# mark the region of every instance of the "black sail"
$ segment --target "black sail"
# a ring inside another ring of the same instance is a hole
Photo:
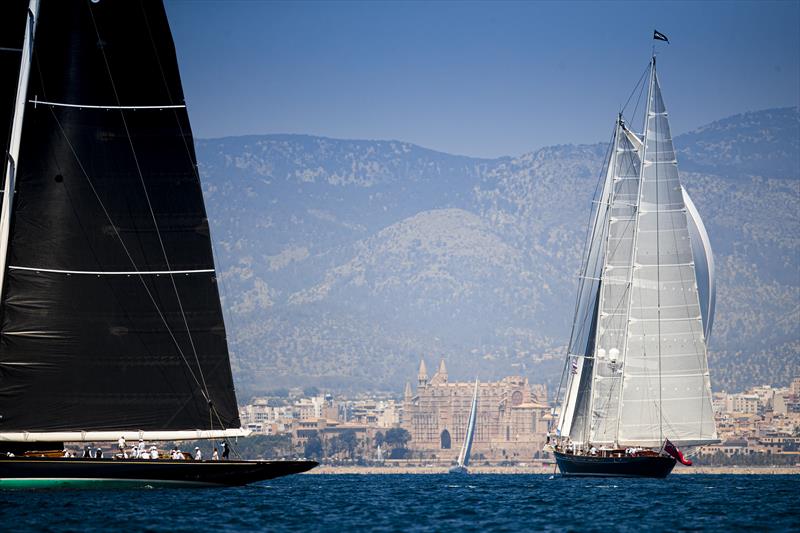
[[[0,431],[164,430],[213,429],[240,427],[206,214],[174,47],[163,4],[152,0],[42,0],[40,8],[19,162],[2,302],[2,332],[0,346]]]

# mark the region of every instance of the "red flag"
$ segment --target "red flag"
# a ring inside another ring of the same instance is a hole
[[[665,439],[663,450],[668,454],[684,465],[689,466],[693,465],[690,459],[685,458],[681,451],[672,443],[667,439]]]

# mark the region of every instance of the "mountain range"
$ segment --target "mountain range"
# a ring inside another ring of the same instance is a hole
[[[494,379],[518,373],[554,388],[560,376],[570,330],[582,252],[591,209],[608,143],[550,146],[518,156],[484,159],[445,154],[400,141],[341,140],[303,135],[258,135],[195,141],[211,227],[236,382],[241,397],[280,387],[313,385],[341,391],[400,390],[406,381],[413,381],[421,358],[430,366],[445,358],[452,379]],[[717,264],[717,308],[709,355],[713,388],[735,391],[756,383],[785,384],[800,373],[800,115],[796,107],[745,113],[720,120],[674,138],[682,180],[706,223]]]

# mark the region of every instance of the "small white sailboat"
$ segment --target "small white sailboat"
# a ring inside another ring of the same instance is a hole
[[[475,431],[478,395],[478,380],[476,379],[474,388],[474,392],[464,442],[458,457],[457,464],[450,469],[448,473],[455,474],[468,474],[468,465]]]

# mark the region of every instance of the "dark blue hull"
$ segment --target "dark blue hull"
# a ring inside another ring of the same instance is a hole
[[[555,451],[556,460],[561,473],[566,476],[631,477],[663,478],[667,477],[675,466],[676,462],[673,458],[661,456],[643,456],[603,457],[566,454]]]
[[[0,488],[41,488],[74,487],[114,488],[125,487],[173,487],[236,486],[307,471],[318,465],[312,461],[204,461],[105,459],[101,460],[33,457],[17,458],[0,457]]]

